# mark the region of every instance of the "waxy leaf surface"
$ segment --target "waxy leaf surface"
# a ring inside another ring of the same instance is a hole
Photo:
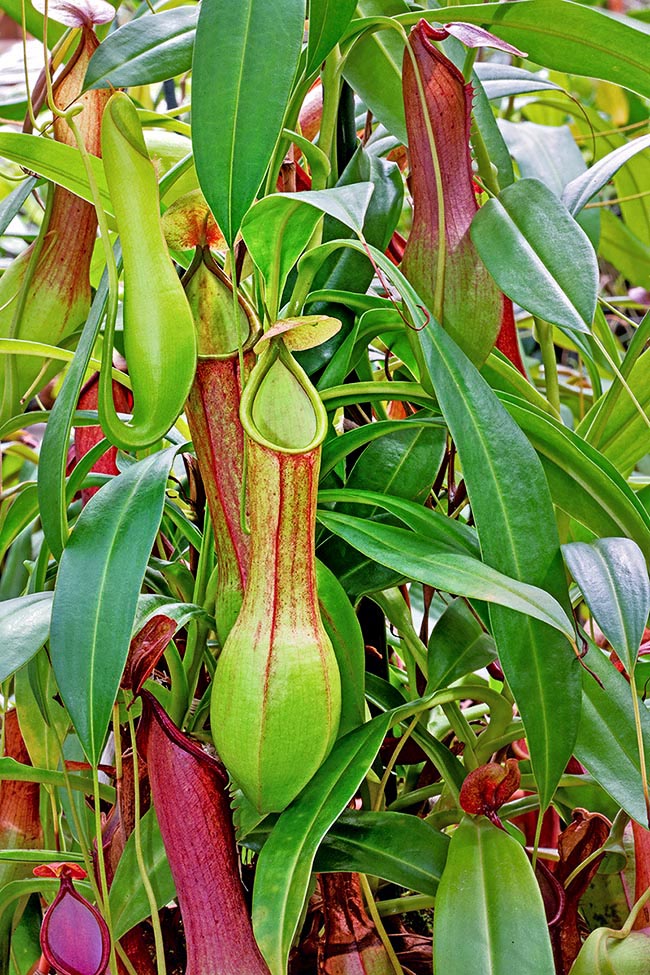
[[[167,479],[177,448],[169,448],[135,463],[103,488],[88,504],[79,517],[61,559],[53,603],[50,643],[52,663],[61,695],[89,761],[94,764],[99,761],[115,698],[127,656],[140,589],[151,550],[162,516]]]
[[[595,311],[598,286],[598,267],[595,252],[585,233],[550,189],[538,180],[527,178],[509,186],[496,198],[490,199],[477,213],[472,223],[471,236],[483,260],[502,291],[533,315],[571,331],[589,332]]]
[[[552,501],[539,460],[528,441],[474,367],[440,326],[428,326],[418,337],[433,386],[457,448],[485,562],[509,576],[543,588],[569,612],[568,595]],[[580,706],[580,668],[567,640],[538,619],[514,615],[508,607],[490,606],[490,616],[498,653],[524,722],[542,806],[547,805],[570,756],[577,732]]]
[[[233,245],[236,233],[261,184],[281,128],[300,52],[304,26],[305,0],[208,0],[201,4],[194,49],[192,99],[192,125],[194,156],[201,189],[229,246]]]

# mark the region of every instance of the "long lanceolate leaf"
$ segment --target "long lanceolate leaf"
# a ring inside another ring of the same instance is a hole
[[[61,559],[53,605],[50,640],[51,658],[60,693],[89,762],[98,763],[129,646],[139,593],[149,557],[162,515],[167,477],[177,448],[168,448],[136,463],[106,486],[91,500],[81,514]]]
[[[354,730],[338,741],[328,758],[313,778],[280,817],[260,855],[257,868],[253,902],[253,925],[256,939],[273,975],[284,975],[289,951],[301,914],[318,845],[329,828],[350,801],[374,759],[390,724],[390,717],[385,714]]]
[[[300,52],[305,16],[305,0],[205,0],[201,5],[194,50],[192,107],[193,111],[193,147],[199,181],[205,197],[229,245],[233,243],[242,221],[260,186],[280,132]]]
[[[418,334],[427,368],[459,454],[485,563],[517,579],[547,590],[568,610],[569,604],[556,524],[547,483],[535,452],[486,383],[455,344],[438,325],[433,325]],[[525,725],[542,806],[547,805],[570,756],[576,738],[580,709],[580,667],[566,638],[536,619],[515,614],[503,606],[490,606],[490,615],[499,655]]]
[[[628,673],[632,675],[650,611],[650,587],[644,555],[638,545],[629,538],[601,538],[592,543],[574,542],[563,546],[563,554],[568,567],[579,586],[592,615],[623,663]]]
[[[75,355],[56,400],[46,430],[42,445],[38,476],[39,505],[42,524],[47,543],[56,558],[60,558],[68,536],[65,477],[66,473],[68,448],[75,410],[91,356],[102,322],[108,298],[108,277],[106,271],[98,288]],[[116,261],[121,263],[121,249],[116,245]]]
[[[323,524],[373,560],[404,574],[406,578],[421,582],[441,590],[502,605],[542,620],[572,638],[573,628],[567,615],[555,599],[542,590],[507,577],[479,560],[444,547],[436,548],[428,537],[395,527],[376,523],[336,512],[320,512],[318,518]]]

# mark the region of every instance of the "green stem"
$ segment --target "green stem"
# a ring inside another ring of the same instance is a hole
[[[117,973],[117,965],[115,955],[115,944],[112,931],[111,913],[106,869],[102,839],[102,825],[98,771],[97,766],[92,769],[93,777],[95,832],[97,855],[97,861],[100,879],[102,913],[111,934],[110,965],[112,971]]]
[[[384,795],[387,783],[401,751],[415,729],[419,719],[419,715],[416,715],[400,738],[387,764],[378,789],[372,808],[375,812],[380,810]]]
[[[561,420],[560,403],[560,393],[552,326],[541,319],[534,317],[536,336],[541,349],[547,400],[555,413],[557,418]]]
[[[334,185],[338,177],[336,161],[336,127],[341,83],[339,67],[340,63],[340,52],[337,45],[327,58],[322,72],[323,104],[319,137],[319,147],[328,158],[330,163],[330,172],[328,177],[322,172],[312,172],[312,189],[317,190]]]
[[[500,192],[500,187],[496,171],[491,160],[482,134],[474,118],[471,135],[471,142],[474,149],[475,156],[478,167],[478,172],[484,187],[495,196],[498,196]]]
[[[381,901],[377,905],[378,914],[382,917],[400,915],[408,912],[426,910],[435,906],[435,899],[427,895],[419,894],[415,895]]]
[[[645,747],[640,715],[638,695],[634,677],[634,668],[632,668],[630,675],[630,686],[631,690],[638,751],[639,753],[642,787],[646,810],[647,821],[647,828],[650,828],[650,798],[648,788],[648,781],[645,757]]]
[[[373,600],[378,604],[392,624],[397,630],[404,647],[412,657],[424,676],[428,677],[427,654],[427,649],[419,638],[414,628],[408,607],[400,590],[395,588],[373,594]],[[413,688],[413,694],[417,693]]]
[[[383,944],[394,971],[395,975],[405,975],[393,948],[378,911],[376,902],[369,885],[367,878],[364,874],[359,874],[359,879],[368,910],[377,930],[377,932]]]
[[[157,975],[166,975],[166,967],[163,936],[156,898],[148,874],[142,851],[141,827],[140,822],[140,788],[139,769],[136,736],[132,712],[128,710],[128,721],[132,749],[134,784],[134,830],[135,852],[141,879],[147,898],[151,914],[151,922],[153,927],[156,956]]]

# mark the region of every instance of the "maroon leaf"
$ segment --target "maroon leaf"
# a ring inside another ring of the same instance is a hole
[[[519,788],[520,778],[519,766],[516,759],[510,758],[506,760],[505,767],[497,763],[492,762],[485,764],[470,772],[464,781],[459,794],[459,800],[461,807],[464,811],[473,815],[484,815],[494,821],[498,810],[513,794]]]
[[[432,40],[441,41],[450,36],[457,38],[467,47],[472,48],[488,47],[521,57],[527,57],[527,52],[523,52],[479,26],[463,22],[448,23],[442,28],[431,28],[430,36]]]
[[[610,823],[604,816],[581,809],[574,809],[572,823],[561,833],[558,843],[559,861],[555,867],[554,874],[557,881],[564,887],[569,876],[580,864],[603,845],[610,833]],[[565,889],[565,903],[561,918],[550,930],[556,968],[559,975],[567,975],[581,947],[581,939],[578,926],[578,908],[580,900],[590,883],[600,864],[602,857],[597,857],[576,875]]]
[[[270,975],[254,939],[239,872],[239,863],[229,803],[226,774],[219,762],[180,732],[160,705],[149,692],[143,692],[143,716],[140,732],[147,761],[153,801],[182,913],[187,949],[186,975],[244,975]]]
[[[42,952],[47,961],[59,975],[103,975],[108,964],[110,949],[110,935],[105,921],[99,913],[73,886],[72,875],[78,875],[74,864],[58,864],[61,883],[59,891],[54,901],[47,911],[43,920],[40,937]]]
[[[176,621],[162,614],[158,614],[147,621],[142,628],[130,642],[129,654],[122,683],[131,689],[133,693],[137,695],[154,668],[175,634],[177,627]]]
[[[482,364],[492,348],[500,328],[502,312],[502,295],[481,260],[470,238],[469,229],[477,208],[473,185],[469,142],[472,90],[455,66],[430,42],[436,31],[423,19],[411,32],[403,69],[403,89],[411,168],[411,192],[414,204],[413,225],[404,254],[402,269],[434,315],[475,363]],[[439,178],[442,198],[436,190]]]

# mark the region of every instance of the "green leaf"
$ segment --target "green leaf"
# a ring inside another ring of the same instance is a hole
[[[178,8],[158,11],[153,15],[145,14],[127,23],[106,37],[90,60],[85,79],[85,88],[110,87],[114,88],[139,86],[167,80],[188,71],[191,67],[198,11],[196,6],[183,6]]]
[[[574,754],[602,787],[630,816],[647,828],[648,822],[640,769],[638,744],[630,698],[630,686],[627,680],[614,666],[606,654],[590,642],[588,652],[584,658],[583,683],[582,705],[579,731]],[[650,715],[645,707],[640,707],[640,718],[646,756],[650,749]],[[593,672],[601,683],[601,687],[588,670]]]
[[[408,420],[402,422],[401,430],[389,434],[385,437],[368,445],[363,451],[349,473],[346,483],[347,489],[371,491],[423,502],[428,494],[444,456],[446,444],[446,430],[436,423],[429,425],[414,423]]]
[[[385,28],[375,32],[369,32],[357,42],[347,58],[344,67],[344,77],[377,119],[384,124],[389,131],[405,144],[407,140],[401,84],[404,43],[397,31]],[[348,33],[359,24],[361,20],[379,16],[390,17],[406,13],[409,9],[404,0],[358,0],[356,14],[359,21],[354,21]]]
[[[298,796],[281,815],[260,854],[257,866],[253,896],[253,926],[256,939],[272,975],[284,975],[291,944],[299,922],[308,888],[315,855],[322,838],[352,798],[374,759],[389,727],[390,717],[384,714],[354,730],[337,742],[327,760]]]
[[[637,336],[643,340],[634,351],[631,342],[621,367],[621,373],[627,386],[646,415],[641,415],[637,406],[619,378],[615,378],[604,396],[597,402],[578,427],[578,431],[592,444],[624,475],[630,474],[635,465],[650,449],[650,430],[646,419],[650,410],[650,349],[643,352],[636,358],[632,355],[633,351],[639,352],[646,340],[641,336],[641,329],[647,333],[650,318],[646,317],[632,340],[635,345]],[[650,285],[650,247],[648,253],[648,282]]]
[[[48,419],[41,449],[38,473],[38,492],[41,521],[46,541],[56,559],[60,559],[68,538],[68,530],[66,491],[66,476],[68,452],[75,411],[95,344],[100,331],[108,299],[108,273],[104,271],[74,356]],[[118,245],[116,260],[120,264],[121,252]]]
[[[412,734],[413,740],[419,745],[443,778],[455,800],[466,776],[466,771],[457,756],[453,754],[449,748],[418,724]],[[366,676],[366,695],[369,701],[384,711],[397,712],[409,703],[396,687],[369,672]]]
[[[37,486],[33,483],[23,482],[20,492],[10,501],[6,501],[2,519],[0,521],[0,563],[4,558],[5,554],[18,536],[38,514]]]
[[[88,202],[94,202],[80,153],[76,148],[53,140],[23,133],[3,131],[0,134],[0,155],[62,186]],[[107,213],[112,214],[112,205],[107,187],[101,160],[91,154],[89,161],[99,189],[102,204]]]
[[[289,272],[304,250],[323,214],[329,214],[361,236],[364,217],[373,192],[373,183],[367,182],[330,189],[290,193],[276,193],[259,200],[250,210],[243,221],[242,234],[253,260],[264,276],[268,287],[279,300]]]
[[[96,764],[99,760],[113,705],[128,652],[139,593],[150,553],[162,515],[167,479],[177,448],[173,447],[147,457],[133,464],[95,495],[81,513],[61,558],[53,605],[50,644],[52,663],[61,695],[89,762]]]
[[[541,893],[525,851],[514,838],[482,817],[465,816],[452,836],[446,865],[438,890],[434,920],[434,951],[435,971],[443,975],[508,975],[518,971],[533,972],[537,975],[553,975],[555,969]]]
[[[428,647],[428,659],[427,692],[432,692],[440,688],[447,687],[460,678],[481,669],[496,658],[496,650],[493,638],[485,631],[471,610],[462,599],[455,599],[445,609],[433,628]]]
[[[345,591],[336,577],[321,561],[316,562],[318,596],[322,621],[334,649],[341,679],[341,715],[338,734],[339,738],[365,721],[364,683],[365,679],[365,647],[360,625],[353,607]]]
[[[646,68],[650,58],[650,33],[633,27],[630,20],[623,22],[598,10],[565,0],[520,0],[512,4],[494,3],[462,5],[462,10],[454,10],[452,19],[485,26],[502,39],[528,53],[528,59],[544,66],[573,75],[582,75],[612,82],[637,92],[646,97],[650,96],[650,79]],[[411,14],[398,19],[403,23],[415,23],[422,14]],[[434,10],[425,14],[428,20],[439,21],[442,11]],[[445,20],[453,13],[445,8]]]
[[[49,634],[49,626],[53,593],[49,592],[40,592],[0,602],[0,645],[4,648],[0,662],[0,681],[4,681],[13,674],[36,654],[46,642]]]
[[[307,61],[305,71],[306,76],[311,75],[325,59],[337,43],[348,25],[355,10],[356,0],[309,0],[309,32],[307,50]]]
[[[29,177],[24,180],[0,202],[0,234],[4,234],[8,227],[36,186],[38,181],[35,177]]]
[[[499,126],[512,156],[516,160],[521,178],[535,178],[546,185],[561,201],[566,185],[575,177],[579,178],[587,171],[587,165],[570,128],[566,125],[542,125],[531,122],[512,122],[504,119],[499,121]],[[585,232],[595,248],[597,248],[600,228],[600,218],[597,210],[588,210],[582,213],[571,213]]]
[[[347,488],[339,490],[320,490],[319,501],[324,504],[332,502],[363,504],[382,508],[399,519],[410,528],[428,538],[432,546],[438,546],[477,558],[481,555],[475,532],[471,527],[407,499],[399,498],[363,490]]]
[[[163,615],[176,623],[177,629],[181,628],[191,621],[200,618],[208,622],[212,619],[203,607],[192,603],[178,602],[163,595],[146,593],[139,596],[136,612],[133,624],[133,635],[139,632],[145,624],[158,615]]]
[[[543,466],[554,504],[596,534],[602,536],[624,534],[634,539],[650,561],[650,517],[635,494],[621,475],[606,457],[575,433],[554,418],[514,396],[499,393],[499,398],[536,450]]]
[[[569,601],[552,501],[541,465],[533,449],[487,384],[443,329],[435,325],[417,333],[425,362],[442,410],[456,444],[485,563],[513,578],[546,590],[568,613]],[[547,805],[570,756],[577,732],[580,704],[580,667],[566,640],[537,618],[516,616],[506,607],[490,606],[490,618],[499,656],[525,726],[542,808]]]
[[[411,890],[434,896],[446,861],[449,844],[449,838],[415,816],[392,812],[350,811],[342,814],[325,836],[317,853],[314,869],[319,872],[359,872],[373,875]]]
[[[228,244],[232,246],[245,214],[259,189],[281,129],[300,53],[305,17],[305,0],[204,0],[200,9],[193,60],[192,123],[193,146],[198,177],[203,193]]]
[[[405,578],[424,583],[442,591],[498,604],[541,621],[556,629],[569,640],[573,640],[573,626],[566,613],[554,598],[539,588],[512,579],[478,560],[448,549],[436,549],[429,538],[400,528],[376,523],[352,516],[319,510],[317,518],[323,525],[372,559],[402,574]]]
[[[594,315],[598,289],[598,269],[596,256],[590,241],[565,207],[548,187],[536,179],[521,179],[481,207],[472,221],[471,236],[483,260],[502,291],[532,314],[566,329],[589,332]]]
[[[581,590],[585,601],[594,619],[617,654],[630,675],[633,671],[650,612],[650,585],[645,559],[638,545],[629,538],[600,538],[592,543],[574,542],[562,546],[563,555],[568,568]]]
[[[584,173],[578,176],[566,185],[562,194],[562,201],[574,218],[596,193],[603,188],[623,165],[637,153],[650,147],[650,134],[632,140],[612,151],[593,165]]]
[[[338,436],[334,436],[325,442],[322,450],[321,465],[321,479],[338,465],[345,457],[372,442],[392,433],[403,430],[404,420],[395,420],[377,421],[348,431]],[[436,426],[444,430],[446,426],[439,418],[426,418],[410,420],[409,423],[425,427],[430,426]]]
[[[109,901],[111,912],[113,935],[116,939],[120,938],[138,923],[150,916],[151,911],[145,890],[139,880],[140,875],[136,855],[135,845],[136,841],[135,832],[131,832],[121,856],[111,885]],[[147,874],[155,895],[159,909],[175,897],[176,892],[154,808],[152,806],[140,819],[141,848]]]
[[[537,73],[507,64],[489,61],[475,64],[475,71],[482,84],[487,97],[491,100],[538,91],[562,91],[560,86]]]

